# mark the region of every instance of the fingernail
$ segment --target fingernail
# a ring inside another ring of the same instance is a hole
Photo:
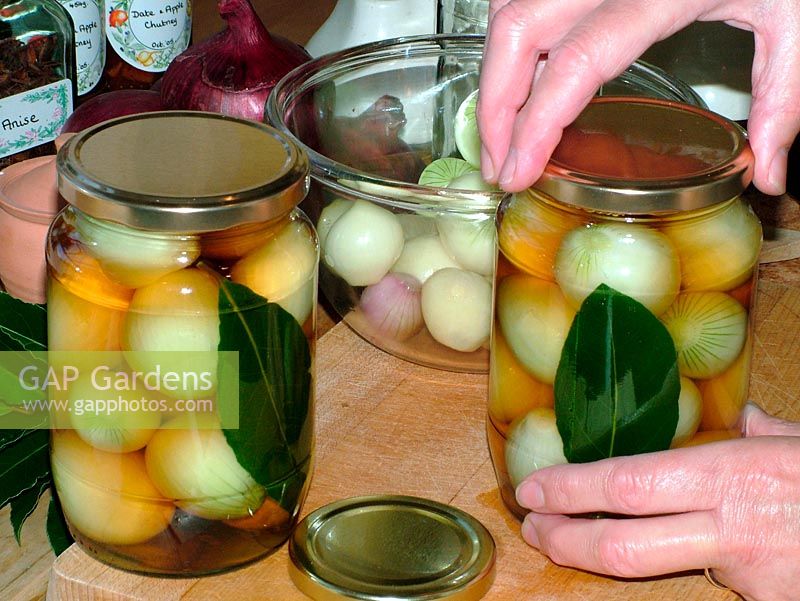
[[[788,149],[780,148],[773,158],[769,168],[768,177],[769,182],[775,194],[778,195],[785,193],[785,184],[786,166],[788,155]]]
[[[543,490],[539,483],[528,479],[518,486],[516,493],[517,502],[522,506],[532,510],[543,509],[545,500]]]
[[[517,155],[516,150],[512,148],[507,155],[499,177],[499,183],[501,186],[508,185],[514,178],[517,166]]]
[[[494,180],[495,175],[494,166],[490,156],[487,150],[483,147],[481,147],[480,156],[481,166],[481,170],[483,179],[490,182]]]
[[[538,549],[540,545],[538,534],[534,525],[533,525],[528,517],[526,517],[522,524],[521,533],[524,540],[530,545]]]

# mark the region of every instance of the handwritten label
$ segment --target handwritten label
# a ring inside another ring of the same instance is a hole
[[[0,100],[0,158],[21,152],[54,140],[60,132],[67,118],[72,111],[71,81],[67,78],[59,81]]]
[[[58,0],[66,8],[73,20],[75,35],[77,80],[78,94],[82,95],[92,90],[99,83],[105,64],[106,52],[104,22],[102,4],[102,0]]]
[[[191,31],[191,11],[190,0],[114,0],[106,3],[107,21],[108,27],[106,32],[110,44],[125,61],[141,70],[153,72],[163,72],[174,58],[188,47]]]

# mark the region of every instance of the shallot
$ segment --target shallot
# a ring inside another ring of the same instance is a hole
[[[385,276],[377,283],[366,288],[361,296],[360,307],[366,318],[376,330],[396,340],[402,341],[406,340],[421,330],[423,325],[420,296],[420,283],[415,277],[402,273],[390,273]]]

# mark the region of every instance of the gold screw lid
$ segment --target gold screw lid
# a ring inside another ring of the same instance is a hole
[[[83,131],[72,138],[60,149],[57,160],[59,191],[66,201],[92,216],[151,231],[199,232],[220,230],[246,223],[266,221],[288,213],[306,196],[309,183],[309,165],[307,157],[287,136],[266,124],[210,113],[187,111],[165,111],[127,116],[104,122]]]
[[[323,507],[311,513],[298,524],[289,543],[290,574],[295,585],[308,596],[318,601],[353,599],[374,601],[403,599],[413,601],[446,599],[450,601],[473,601],[481,598],[488,590],[494,578],[495,544],[488,530],[475,518],[456,508],[427,499],[405,496],[368,496],[342,500]]]
[[[742,192],[752,179],[753,157],[745,131],[735,123],[707,110],[670,101],[647,98],[619,97],[600,97],[593,100],[573,123],[567,127],[544,172],[533,188],[563,203],[585,209],[625,215],[659,214],[698,209],[729,200]]]

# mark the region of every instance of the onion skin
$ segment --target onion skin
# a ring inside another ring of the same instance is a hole
[[[133,114],[159,111],[164,109],[159,92],[149,90],[117,90],[96,95],[80,105],[69,117],[62,128],[61,133],[76,133],[98,123],[114,118]]]
[[[227,23],[228,27],[202,42],[191,46],[172,61],[162,79],[161,98],[164,106],[171,109],[198,110],[216,112],[231,116],[263,121],[265,103],[273,87],[287,73],[312,58],[302,47],[282,37],[270,34],[255,12],[249,0],[220,0],[218,6],[220,15]]]

